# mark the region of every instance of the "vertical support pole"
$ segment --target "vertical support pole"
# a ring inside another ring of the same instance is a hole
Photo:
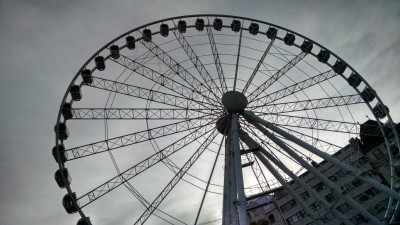
[[[239,136],[238,117],[237,113],[232,113],[231,128],[231,140],[235,168],[237,196],[238,197],[237,202],[237,206],[239,213],[239,224],[242,225],[246,225],[248,224],[247,220],[246,207],[247,203],[246,198],[244,191],[243,175],[242,171],[241,160],[240,147],[239,140]]]
[[[235,172],[235,162],[233,153],[232,140],[231,130],[229,130],[228,138],[229,142],[229,149],[230,177],[229,189],[230,197],[230,210],[231,214],[230,219],[230,224],[234,224],[235,225],[239,224],[239,216],[237,207],[236,202],[237,204],[237,182]]]
[[[233,163],[231,149],[231,138],[230,129],[227,132],[227,137],[225,143],[225,160],[224,177],[224,181],[223,204],[223,216],[222,225],[232,225],[233,220],[237,218],[237,210],[234,204],[234,200],[236,199],[236,185],[234,173],[234,168],[232,164]]]

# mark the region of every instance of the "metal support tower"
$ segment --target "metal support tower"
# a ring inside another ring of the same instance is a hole
[[[244,187],[242,169],[240,149],[239,140],[239,134],[238,117],[237,113],[233,113],[230,115],[231,119],[231,125],[228,131],[226,142],[225,157],[225,167],[224,190],[223,213],[223,225],[232,225],[230,224],[246,225],[248,224],[247,220],[246,207],[247,203],[246,198],[244,191]]]

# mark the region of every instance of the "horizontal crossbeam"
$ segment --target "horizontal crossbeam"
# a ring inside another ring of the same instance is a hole
[[[203,116],[210,116],[214,115],[217,116],[221,112],[220,110],[198,109],[191,110],[187,109],[163,109],[135,108],[72,108],[71,111],[73,115],[73,119],[135,119],[158,120],[165,120],[163,119],[171,120],[194,119],[207,119]]]
[[[259,106],[253,109],[257,113],[284,113],[297,111],[312,110],[320,109],[324,108],[342,106],[347,105],[364,103],[364,100],[358,95],[347,95],[345,96],[340,96],[324,98],[297,101],[272,104],[268,104]]]
[[[120,148],[155,139],[182,132],[200,128],[201,128],[213,122],[205,120],[187,120],[153,128],[109,139],[92,143],[77,147],[72,148],[65,151],[68,152],[72,152],[72,157],[68,160],[72,160],[96,154]]]

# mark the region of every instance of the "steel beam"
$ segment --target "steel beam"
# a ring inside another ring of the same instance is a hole
[[[239,135],[238,116],[236,113],[232,113],[231,130],[231,140],[234,160],[235,166],[235,170],[237,190],[237,206],[239,213],[239,224],[242,225],[246,225],[248,224],[247,220],[246,207],[247,204],[246,197],[244,192],[243,173],[242,174],[241,158],[239,140]]]

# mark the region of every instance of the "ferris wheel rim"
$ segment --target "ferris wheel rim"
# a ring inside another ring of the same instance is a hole
[[[243,17],[230,15],[210,14],[197,14],[195,15],[188,15],[168,18],[160,20],[155,21],[135,28],[119,36],[108,43],[101,48],[90,57],[79,70],[72,80],[67,89],[62,100],[58,114],[57,119],[56,129],[58,130],[60,122],[62,121],[62,109],[63,105],[66,100],[69,93],[70,88],[75,82],[79,76],[81,71],[86,68],[89,63],[104,50],[118,40],[134,32],[151,25],[157,24],[168,21],[172,21],[178,19],[190,18],[197,17],[221,17],[235,19],[240,19],[244,20],[257,22],[261,23],[281,29],[294,34],[304,39],[310,41],[321,48],[327,50],[333,56],[338,60],[342,61],[347,65],[350,70],[358,74],[351,66],[334,53],[328,49],[316,42],[300,34],[293,31],[277,25],[259,20]],[[59,134],[60,133],[56,132],[56,147],[58,148],[61,142],[59,140]],[[383,108],[387,116],[393,127],[393,122],[388,111],[384,108]],[[360,77],[365,85],[373,90],[371,86],[367,83],[361,75]],[[374,95],[379,103],[383,104],[383,103],[375,91]],[[66,187],[68,193],[72,194],[73,192],[69,184]],[[83,212],[79,206],[78,211],[81,215],[82,218],[86,217]],[[393,128],[398,144],[399,145],[397,130]],[[371,111],[373,110],[369,102],[365,102]],[[59,168],[65,168],[59,161]],[[354,88],[359,95],[362,93],[356,88]],[[382,132],[383,132],[383,127],[379,124]],[[346,80],[345,76],[341,74],[338,75],[342,76]],[[332,69],[332,65],[327,65],[330,66]],[[376,117],[377,121],[380,120]],[[109,56],[105,57],[109,59]],[[60,155],[57,156],[60,158]],[[243,30],[243,28],[240,29]]]

